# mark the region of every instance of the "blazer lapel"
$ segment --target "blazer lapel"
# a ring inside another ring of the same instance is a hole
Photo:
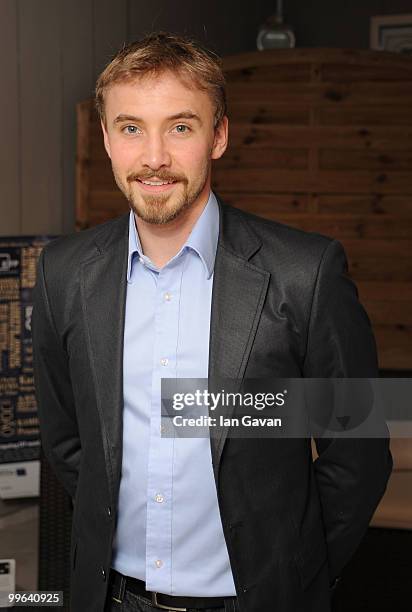
[[[101,233],[97,242],[98,255],[82,264],[81,275],[81,294],[86,333],[87,346],[94,379],[95,392],[101,425],[102,441],[106,459],[107,478],[111,488],[113,503],[116,499],[116,488],[120,482],[123,428],[123,346],[126,292],[126,277],[128,246],[128,213],[119,218],[117,224],[110,225],[110,234]]]
[[[249,260],[261,246],[260,240],[248,227],[234,209],[219,202],[220,216],[220,230],[214,270],[209,351],[209,380],[212,387],[219,378],[238,379],[241,383],[259,322],[269,282],[270,273],[253,265]],[[211,432],[211,452],[216,484],[218,481],[218,473],[222,451],[230,427],[217,425]],[[226,406],[219,409],[219,414],[230,418],[235,408]]]

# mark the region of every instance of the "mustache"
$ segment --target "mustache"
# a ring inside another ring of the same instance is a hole
[[[183,175],[177,174],[173,174],[164,170],[160,170],[156,171],[149,171],[137,173],[132,173],[127,176],[127,182],[133,182],[139,180],[149,180],[153,178],[156,178],[162,181],[187,182],[187,178]]]

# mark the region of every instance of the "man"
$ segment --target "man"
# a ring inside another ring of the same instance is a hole
[[[41,253],[32,322],[38,406],[44,451],[74,503],[71,561],[71,610],[78,612],[110,610],[238,610],[242,612],[327,612],[330,608],[330,587],[354,552],[385,489],[392,465],[387,439],[316,439],[318,458],[313,464],[309,439],[233,438],[224,426],[218,437],[174,439],[162,436],[160,413],[160,378],[204,378],[218,376],[236,379],[282,377],[374,377],[378,374],[375,345],[368,318],[357,299],[356,289],[346,275],[346,256],[337,241],[258,218],[223,204],[211,190],[211,161],[224,155],[228,137],[223,75],[217,58],[186,39],[160,32],[124,48],[100,75],[95,93],[106,147],[117,184],[130,204],[130,213],[94,228],[53,241]]]

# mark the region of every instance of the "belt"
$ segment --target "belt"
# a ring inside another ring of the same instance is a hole
[[[135,594],[147,598],[152,605],[160,609],[180,612],[184,612],[189,608],[195,608],[200,609],[224,607],[224,603],[225,597],[197,597],[175,596],[146,590],[144,581],[129,576],[125,576],[111,568],[109,582],[109,588],[111,588],[112,598],[120,604],[123,600],[125,590]],[[229,596],[229,598],[235,599],[235,596]]]

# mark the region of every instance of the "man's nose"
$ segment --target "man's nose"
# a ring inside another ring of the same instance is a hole
[[[141,159],[142,165],[149,167],[153,170],[156,170],[164,166],[169,166],[171,161],[171,157],[163,138],[158,134],[152,134],[146,138]]]

